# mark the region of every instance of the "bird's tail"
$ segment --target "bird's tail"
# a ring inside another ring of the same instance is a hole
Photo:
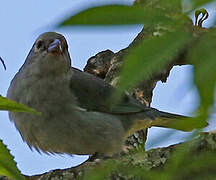
[[[195,129],[198,129],[206,127],[209,124],[205,121],[200,122],[198,119],[190,117],[180,115],[166,112],[156,110],[157,112],[157,117],[152,122],[153,126],[163,127],[177,129],[177,130],[186,131],[191,131]]]
[[[169,113],[167,112],[163,112],[153,108],[146,108],[146,110],[144,111],[131,116],[132,123],[131,124],[127,134],[130,135],[137,131],[142,129],[147,128],[154,126],[161,127],[172,128],[177,130],[186,131],[191,131],[195,129],[198,129],[206,127],[209,124],[206,122],[201,122],[197,119],[196,118],[188,117],[176,114]]]

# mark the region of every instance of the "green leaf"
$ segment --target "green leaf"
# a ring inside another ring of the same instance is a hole
[[[133,164],[129,165],[125,165],[123,164],[119,165],[118,170],[119,172],[127,177],[137,177],[137,179],[156,180],[156,179],[167,180],[167,174],[164,173],[164,171],[154,170],[155,169],[148,170],[150,169],[146,168],[145,169],[146,163],[144,163],[143,166],[134,166]],[[144,152],[142,156],[146,157],[145,156]],[[144,157],[141,157],[141,158],[142,159]]]
[[[173,120],[173,121],[169,123],[169,127],[175,129],[177,129],[187,131],[191,131],[195,129],[201,129],[207,126],[208,124],[205,120],[204,122],[202,117],[195,117],[193,118],[184,118],[180,120]]]
[[[192,160],[191,161],[191,157],[189,154],[188,158],[185,158],[184,163],[181,165],[183,166],[178,168],[183,170],[182,171],[181,173],[185,175],[189,174],[190,176],[191,172],[194,172],[194,174],[200,174],[199,177],[202,173],[203,178],[200,179],[209,179],[206,177],[212,177],[212,174],[215,178],[216,177],[215,170],[216,158],[214,158],[215,156],[215,152],[202,152],[203,153],[199,154],[200,155]]]
[[[60,25],[61,26],[76,25],[123,25],[136,24],[151,23],[149,24],[165,22],[167,23],[170,22],[171,19],[166,16],[165,15],[165,11],[147,8],[136,6],[114,5],[106,5],[108,6],[103,6],[90,8],[79,13],[63,21]]]
[[[193,140],[186,143],[180,145],[176,147],[176,149],[171,156],[168,162],[163,170],[165,172],[169,175],[166,179],[169,180],[175,179],[177,173],[179,179],[188,179],[189,176],[190,178],[192,174],[197,176],[193,176],[197,178],[194,179],[209,179],[213,174],[215,178],[215,166],[216,160],[214,157],[215,152],[208,152],[207,148],[203,153],[201,149],[201,154],[200,152],[195,150],[194,152],[194,147],[196,147],[198,143]],[[199,134],[198,132],[194,133],[194,137]],[[194,153],[196,151],[196,154]]]
[[[195,10],[195,9],[200,8],[200,7],[212,2],[215,2],[215,0],[191,0],[189,1],[190,7],[188,11],[188,14]]]
[[[115,169],[116,171],[117,166],[117,162],[114,160],[108,160],[104,162],[93,169],[92,169],[87,172],[86,173],[84,177],[84,180],[99,180],[106,179],[107,176],[111,174]]]
[[[143,40],[137,47],[133,48],[125,58],[124,65],[121,74],[120,78],[119,89],[122,90],[127,89],[132,87],[141,81],[145,80],[151,77],[153,72],[158,71],[172,60],[175,58],[175,57],[184,46],[186,42],[190,39],[190,34],[186,32],[177,31],[179,32],[173,32],[167,33],[159,37],[153,37],[149,39]]]
[[[19,112],[28,112],[40,115],[42,113],[38,112],[37,111],[22,104],[17,103],[4,97],[3,98],[0,94],[0,110],[14,111]]]
[[[208,3],[214,2],[216,0],[191,0],[192,6],[193,8],[197,8],[204,5]]]
[[[159,1],[155,1],[157,5],[161,6],[161,7],[166,9],[166,11],[168,11],[172,13],[181,13],[182,11],[181,4],[181,0],[161,0]]]
[[[10,153],[8,149],[6,147],[2,142],[0,139],[0,174],[4,176],[6,176],[10,178],[19,180],[23,180],[25,179],[21,174],[19,170],[17,169],[16,164],[14,161],[13,157]]]
[[[195,45],[191,50],[188,57],[194,65],[194,81],[198,89],[200,96],[200,104],[199,111],[202,115],[204,119],[202,120],[204,120],[208,117],[209,111],[212,106],[214,102],[214,93],[216,77],[216,70],[215,72],[216,63],[215,56],[216,58],[215,44],[216,32],[212,31],[209,32],[204,34]]]
[[[179,173],[178,175],[180,176],[181,174],[182,173],[178,172],[180,167],[184,164],[185,157],[188,156],[189,156],[190,148],[189,149],[188,144],[184,144],[180,145],[172,155],[169,162],[166,167],[166,172],[167,170],[168,178],[166,178],[172,180],[175,176],[176,178],[176,174]]]

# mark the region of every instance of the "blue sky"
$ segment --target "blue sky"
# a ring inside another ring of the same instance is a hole
[[[76,27],[55,29],[57,22],[61,21],[64,17],[75,13],[80,9],[100,3],[120,2],[126,4],[132,4],[132,0],[119,1],[103,0],[74,0],[48,1],[38,0],[37,1],[29,0],[15,1],[9,0],[1,2],[0,11],[1,32],[0,39],[0,55],[4,60],[8,70],[6,72],[0,64],[0,94],[6,96],[7,89],[11,80],[20,67],[23,63],[28,53],[36,38],[42,33],[48,31],[56,31],[62,33],[67,39],[72,60],[72,65],[80,69],[84,68],[88,58],[103,50],[109,49],[116,52],[123,48],[127,47],[141,30],[141,26],[128,26],[112,28],[111,27],[101,28],[83,28]],[[85,160],[88,156],[50,156],[30,150],[27,145],[23,142],[18,132],[15,128],[13,124],[9,121],[7,112],[0,111],[0,137],[10,150],[15,157],[15,159],[21,172],[28,175],[36,174],[45,172],[51,169],[60,169],[77,165]],[[197,95],[195,89],[190,84],[192,80],[192,66],[174,67],[166,84],[158,83],[155,89],[152,106],[161,110],[190,116],[197,105]],[[188,133],[170,130],[162,128],[151,128],[148,139],[147,148],[160,146],[164,146],[184,140]],[[162,142],[154,140],[167,133],[174,132]]]

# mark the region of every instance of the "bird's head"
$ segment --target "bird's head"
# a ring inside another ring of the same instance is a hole
[[[27,66],[33,68],[38,72],[39,71],[43,73],[44,72],[48,72],[46,73],[57,71],[55,72],[59,72],[65,70],[70,69],[71,63],[71,61],[68,50],[68,46],[65,37],[60,34],[53,32],[47,32],[40,35],[35,42],[29,54],[26,59],[26,61],[23,67]]]

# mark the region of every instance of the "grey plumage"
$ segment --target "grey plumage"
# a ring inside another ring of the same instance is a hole
[[[14,122],[24,141],[26,141],[30,147],[34,147],[45,152],[56,153],[81,154],[93,154],[96,152],[108,155],[118,152],[126,137],[138,130],[145,128],[153,126],[151,125],[168,127],[173,120],[184,118],[183,116],[162,112],[152,108],[146,107],[133,98],[125,94],[121,101],[113,107],[107,103],[113,93],[116,89],[102,80],[94,76],[71,67],[71,63],[66,40],[62,35],[53,32],[49,32],[41,35],[36,41],[27,57],[25,62],[11,82],[7,96],[10,99],[33,108],[42,113],[41,116],[28,113],[14,112],[9,112],[9,117]]]

